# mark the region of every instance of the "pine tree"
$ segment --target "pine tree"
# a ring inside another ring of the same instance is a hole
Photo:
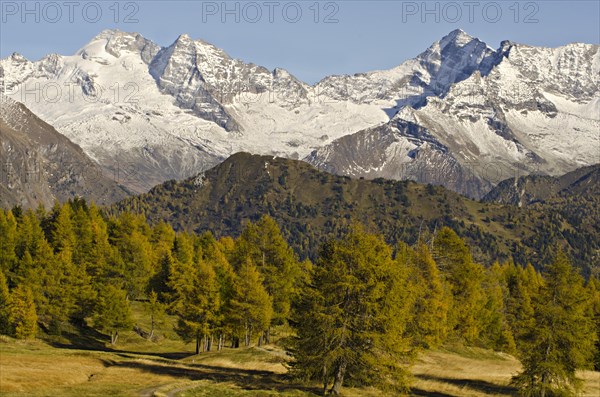
[[[298,259],[283,237],[279,227],[275,221],[268,216],[264,216],[256,223],[247,225],[236,245],[236,251],[234,255],[234,265],[237,269],[245,265],[246,259],[250,258],[260,272],[263,277],[266,290],[273,298],[273,324],[282,324],[286,322],[290,314],[291,302],[297,294],[299,285],[303,276],[303,269]]]
[[[589,308],[591,302],[585,290],[583,279],[572,266],[564,253],[559,251],[554,262],[547,267],[545,277],[546,284],[542,288],[539,298],[536,302],[533,326],[527,332],[526,343],[522,343],[520,355],[524,370],[513,379],[514,384],[519,387],[521,394],[527,396],[541,396],[574,395],[579,390],[581,383],[576,376],[576,370],[583,368],[590,362],[597,336]]]
[[[164,222],[159,222],[152,230],[151,243],[152,243],[154,251],[159,254],[167,251],[171,251],[173,248],[176,235],[172,227]]]
[[[18,339],[29,339],[35,337],[37,330],[37,316],[33,296],[30,289],[20,285],[15,288],[10,294],[9,309],[9,325],[14,337]]]
[[[230,311],[226,314],[227,321],[231,323],[235,338],[243,337],[245,346],[250,346],[253,335],[259,335],[259,345],[263,340],[263,334],[268,328],[271,322],[273,311],[273,306],[272,299],[263,286],[263,279],[257,268],[249,257],[247,258],[244,265],[239,268],[234,288],[234,295],[230,303]]]
[[[129,297],[134,298],[141,296],[146,292],[147,286],[150,279],[153,275],[153,259],[152,246],[150,242],[151,230],[145,220],[141,217],[125,213],[111,226],[111,238],[112,242],[117,248],[122,266],[119,270],[123,273],[119,275],[122,284]]]
[[[189,265],[193,264],[195,252],[194,251],[194,243],[192,238],[190,235],[183,233],[177,235],[174,241],[173,256],[180,264],[185,265]]]
[[[112,285],[103,286],[99,293],[97,305],[93,317],[94,323],[97,328],[110,333],[110,341],[113,346],[117,343],[119,335],[119,330],[128,329],[132,326],[131,310],[126,292]]]
[[[203,261],[201,257],[196,257],[196,264],[184,263],[178,263],[171,275],[168,284],[172,291],[171,312],[178,316],[176,331],[184,341],[196,341],[196,354],[210,350],[213,333],[219,321],[218,315],[221,304],[217,276],[211,265]]]
[[[442,280],[436,264],[431,255],[427,246],[421,243],[413,253],[408,257],[410,288],[415,301],[412,309],[411,330],[420,345],[426,348],[432,348],[440,346],[446,340],[448,333],[448,322],[447,317],[449,308],[452,303],[452,296]]]
[[[471,344],[475,343],[478,339],[482,330],[480,321],[480,317],[486,301],[482,286],[484,275],[484,267],[473,262],[468,246],[452,229],[445,227],[439,231],[434,241],[433,257],[445,278],[451,286],[453,304],[450,309],[448,317],[450,326],[456,336]]]
[[[76,244],[75,226],[72,219],[74,215],[72,208],[68,203],[61,206],[55,206],[51,215],[52,220],[48,222],[49,232],[49,241],[56,253],[67,251],[69,251],[71,255]]]
[[[532,275],[529,271],[514,265],[514,263],[509,263],[504,265],[503,270],[505,282],[508,290],[505,299],[505,303],[506,319],[514,338],[517,351],[524,349],[521,345],[525,343],[527,339],[527,332],[533,327],[534,321],[534,314],[533,299],[537,296],[538,286],[533,284]]]
[[[200,236],[199,240],[202,253],[202,259],[213,266],[219,287],[219,297],[221,304],[217,317],[219,321],[215,326],[215,330],[218,335],[218,343],[217,347],[220,351],[225,343],[225,335],[235,335],[236,324],[226,317],[233,312],[232,304],[236,296],[236,284],[237,276],[233,268],[227,259],[225,251],[231,253],[235,245],[234,240],[230,238],[221,239],[218,243],[209,231]],[[228,246],[223,246],[223,240],[227,242]]]
[[[109,268],[109,264],[113,263],[112,259],[117,255],[117,251],[116,247],[112,246],[109,241],[109,236],[108,225],[102,217],[97,207],[93,203],[88,208],[89,224],[91,235],[91,244],[83,253],[86,263],[86,270],[91,277],[101,282],[105,282],[112,277]]]
[[[174,292],[169,283],[175,269],[175,261],[172,256],[171,251],[164,251],[158,262],[157,270],[148,283],[148,290],[156,293],[162,302],[172,302],[174,298],[172,293]]]
[[[480,315],[480,320],[482,328],[480,339],[483,346],[499,351],[514,353],[516,352],[516,346],[513,334],[508,321],[506,313],[507,313],[505,302],[508,295],[508,288],[506,285],[502,267],[496,262],[486,271],[483,286],[487,300],[483,309]]]
[[[596,341],[595,352],[593,360],[593,366],[596,371],[600,371],[600,280],[594,277],[590,277],[588,281],[587,289],[592,303],[590,310],[591,310],[591,315],[594,319],[596,331]]]
[[[9,290],[6,278],[1,270],[0,272],[0,334],[9,335],[11,334],[10,319],[10,295]]]
[[[6,274],[7,274],[13,270],[16,264],[17,258],[16,253],[17,227],[16,219],[10,211],[6,213],[2,210],[0,210],[0,270]]]
[[[344,382],[348,379],[354,383],[376,386],[397,393],[407,391],[407,372],[405,366],[412,352],[410,339],[405,337],[410,308],[405,299],[405,280],[400,268],[392,259],[391,250],[380,237],[367,234],[360,228],[355,228],[341,241],[331,241],[325,244],[315,267],[312,283],[305,289],[294,320],[297,335],[291,348],[295,358],[293,372],[302,378],[322,381],[324,393],[332,383],[330,393],[339,395]]]

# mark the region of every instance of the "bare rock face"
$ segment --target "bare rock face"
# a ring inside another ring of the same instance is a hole
[[[7,207],[18,205],[25,207],[34,207],[41,203],[50,207],[56,199],[62,202],[80,196],[100,204],[111,204],[126,197],[129,192],[103,173],[101,167],[89,158],[81,149],[33,114],[23,105],[3,97],[0,103],[0,176],[0,206]]]

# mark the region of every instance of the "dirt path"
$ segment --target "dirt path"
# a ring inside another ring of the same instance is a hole
[[[178,393],[198,387],[199,385],[194,384],[190,384],[185,386],[177,387],[165,393],[161,392],[161,396],[171,397],[175,397]],[[140,393],[140,397],[155,397],[155,393],[170,385],[168,384],[164,384],[162,385],[142,390]]]

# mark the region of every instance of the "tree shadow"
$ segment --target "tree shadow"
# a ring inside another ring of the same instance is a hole
[[[410,394],[411,396],[426,397],[455,397],[451,395],[444,393],[432,391],[427,391],[422,389],[416,388],[411,388]]]
[[[126,361],[113,364],[117,366],[134,369],[159,375],[168,376],[194,381],[199,380],[207,380],[219,383],[230,382],[235,384],[243,389],[250,390],[273,390],[278,392],[282,392],[290,390],[298,390],[318,395],[319,389],[315,387],[309,387],[302,385],[293,383],[290,378],[286,375],[263,370],[251,370],[219,367],[201,364],[161,365],[157,363],[134,361]]]
[[[60,335],[54,336],[49,336],[46,340],[47,343],[53,347],[65,349],[73,349],[91,351],[110,351],[110,349],[105,346],[105,341],[107,340],[107,336],[92,328],[87,326],[78,326],[77,332],[67,330],[63,330]],[[62,342],[53,338],[60,338],[61,340],[65,340],[68,342]]]
[[[504,395],[512,396],[516,394],[517,389],[508,385],[500,385],[481,380],[453,378],[439,377],[431,375],[417,375],[416,377],[420,379],[427,380],[436,381],[451,384],[460,387],[466,387],[484,393]]]
[[[50,337],[45,341],[51,346],[56,348],[89,351],[97,351],[118,353],[124,356],[127,354],[151,356],[171,360],[179,360],[194,355],[194,352],[140,352],[136,351],[119,349],[118,346],[110,347],[105,344],[109,340],[108,336],[91,327],[85,326],[80,326],[77,332],[67,331],[62,331],[60,335],[60,340],[66,340],[66,342],[61,342]]]

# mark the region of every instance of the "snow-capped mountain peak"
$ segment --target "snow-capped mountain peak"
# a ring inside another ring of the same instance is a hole
[[[309,157],[315,164],[324,166],[333,159],[336,172],[359,176],[408,177],[427,166],[440,166],[444,174],[432,179],[421,176],[415,179],[449,184],[458,190],[478,197],[495,183],[480,171],[465,170],[467,162],[497,161],[508,171],[520,167],[526,172],[562,173],[595,160],[593,148],[598,147],[600,46],[578,43],[550,49],[503,41],[497,51],[458,28],[431,45],[423,52],[391,69],[344,76],[329,76],[311,87],[283,69],[269,69],[230,57],[224,50],[184,34],[164,48],[136,33],[108,30],[102,31],[72,56],[50,55],[34,63],[17,54],[0,61],[0,81],[7,95],[26,104],[29,108],[83,148],[87,154],[112,171],[116,162],[134,164],[144,176],[145,186],[135,185],[135,189],[144,190],[166,179],[183,178],[203,170],[238,150],[294,158]],[[447,181],[451,173],[461,181],[457,186]],[[378,155],[376,159],[369,157],[369,150]],[[409,164],[416,168],[397,170]],[[578,137],[576,146],[571,142],[574,135]],[[334,155],[342,147],[343,155]]]
[[[22,54],[15,52],[13,52],[10,57],[10,59],[14,62],[29,62]]]
[[[74,54],[85,59],[90,59],[95,60],[101,63],[104,62],[108,63],[116,61],[126,53],[134,54],[140,57],[145,63],[149,63],[161,47],[137,33],[131,33],[118,30],[104,30]]]
[[[459,46],[463,46],[475,40],[479,41],[478,39],[468,34],[462,29],[455,29],[445,36],[439,41],[439,47],[443,48],[450,44]]]

